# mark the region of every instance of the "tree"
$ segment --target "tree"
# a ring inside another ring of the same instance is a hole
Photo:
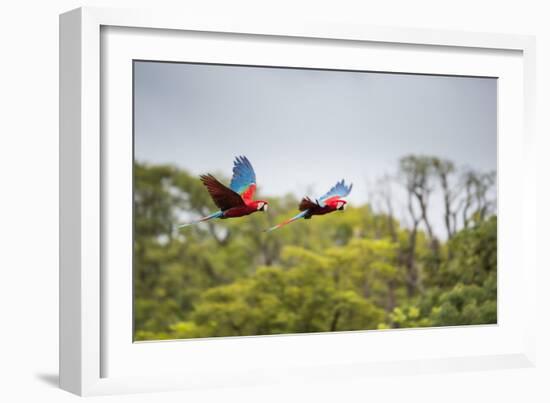
[[[462,203],[463,207],[462,213],[463,223],[463,227],[466,228],[475,221],[482,221],[493,212],[495,204],[491,194],[493,192],[496,178],[495,172],[483,173],[477,172],[473,170],[468,170],[464,175],[463,181],[466,194],[465,195]]]
[[[439,179],[439,183],[443,193],[444,205],[444,221],[448,239],[451,239],[456,231],[456,227],[452,223],[454,211],[453,206],[455,200],[458,194],[458,189],[454,190],[451,183],[451,175],[455,173],[455,165],[450,161],[434,157],[432,159],[432,163],[435,173]]]
[[[428,218],[428,214],[429,198],[432,191],[431,176],[431,165],[432,159],[428,157],[411,155],[401,158],[399,165],[399,173],[405,188],[407,196],[407,209],[412,223],[409,235],[409,243],[406,255],[406,264],[408,275],[408,291],[409,297],[413,296],[417,290],[421,290],[422,286],[421,275],[416,260],[416,252],[419,223],[424,222],[432,248],[434,254],[438,254],[438,243],[434,236],[432,228]]]

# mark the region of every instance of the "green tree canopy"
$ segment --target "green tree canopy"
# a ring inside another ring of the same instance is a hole
[[[294,214],[299,200],[292,195],[270,198],[270,211],[266,214],[254,214],[238,220],[213,221],[178,230],[176,224],[216,211],[200,180],[185,171],[171,166],[158,166],[136,163],[134,170],[134,320],[136,340],[229,336],[373,329],[496,323],[497,224],[488,195],[492,175],[468,173],[463,193],[450,184],[463,179],[451,162],[431,157],[408,156],[400,161],[399,171],[403,175],[399,182],[410,195],[409,202],[415,222],[403,226],[392,211],[374,211],[370,205],[352,206],[345,211],[299,221],[267,235],[261,231]],[[434,235],[427,211],[434,186],[444,188],[444,180],[447,185],[449,206],[443,218],[450,237],[443,242]],[[466,224],[458,228],[454,219],[469,199]],[[484,186],[475,187],[476,180],[483,182]]]

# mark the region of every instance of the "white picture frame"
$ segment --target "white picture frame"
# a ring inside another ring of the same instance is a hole
[[[234,20],[218,21],[148,11],[82,8],[60,15],[60,387],[80,395],[90,395],[234,385],[239,386],[305,379],[338,379],[384,373],[388,375],[533,366],[535,361],[534,317],[519,317],[519,311],[535,312],[536,269],[534,247],[526,235],[535,232],[534,169],[533,105],[534,101],[534,39],[529,36],[338,25],[340,24]],[[128,246],[128,204],[117,205],[116,200],[127,200],[131,183],[125,163],[113,164],[113,159],[131,161],[126,133],[131,122],[126,64],[134,58],[162,60],[183,60],[254,64],[346,68],[441,74],[500,76],[503,83],[499,88],[499,323],[495,326],[460,327],[433,329],[233,338],[135,344],[129,336],[131,285],[128,281],[128,257],[132,249],[114,256],[109,243],[114,240]],[[301,50],[314,43],[341,56],[329,62],[322,51],[299,56],[287,50],[298,44]],[[367,356],[355,356],[343,346],[355,346],[368,340]],[[363,52],[382,52],[378,63],[361,61]],[[506,182],[521,182],[523,193],[507,191]],[[113,258],[121,263],[121,271],[107,270]],[[416,57],[405,65],[402,52],[415,52]],[[399,346],[389,355],[384,343]],[[521,297],[522,307],[506,303]],[[261,53],[268,40],[273,51]],[[229,52],[215,52],[228,43]],[[184,39],[187,47],[174,46]],[[515,215],[505,213],[513,210],[521,212]],[[520,248],[505,247],[512,243]]]

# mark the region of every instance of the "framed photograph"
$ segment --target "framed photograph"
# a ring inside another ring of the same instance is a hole
[[[86,395],[290,382],[294,379],[330,380],[369,375],[528,367],[534,365],[534,319],[524,312],[534,312],[536,276],[533,247],[527,236],[535,231],[533,138],[534,40],[527,36],[353,26],[312,22],[305,24],[246,21],[217,22],[143,11],[84,8],[60,16],[60,382],[63,389]]]

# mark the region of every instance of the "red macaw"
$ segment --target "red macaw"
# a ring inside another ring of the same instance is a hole
[[[267,233],[302,218],[309,219],[315,215],[323,215],[340,210],[340,211],[344,210],[347,202],[341,198],[348,196],[351,191],[353,185],[351,184],[347,187],[343,179],[335,184],[327,193],[315,201],[312,200],[308,197],[304,197],[299,204],[299,209],[301,213],[277,225],[266,230]]]
[[[235,158],[233,169],[233,176],[229,188],[218,181],[213,175],[209,174],[200,176],[201,180],[207,189],[213,201],[220,210],[190,223],[179,225],[180,228],[217,218],[222,219],[240,217],[248,215],[258,211],[267,211],[268,207],[268,202],[263,200],[253,200],[254,194],[256,190],[256,176],[253,168],[250,162],[245,156]]]

